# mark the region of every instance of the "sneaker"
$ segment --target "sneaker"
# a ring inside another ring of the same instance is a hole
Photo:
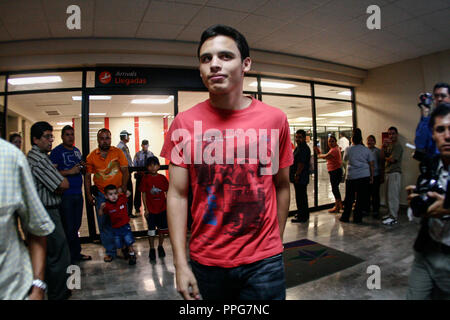
[[[154,248],[153,248],[151,249],[150,249],[149,253],[149,257],[150,261],[155,261],[156,259],[156,252]]]
[[[391,217],[389,217],[385,219],[382,222],[382,224],[387,225],[393,225],[398,223],[398,222],[395,218]]]
[[[136,263],[136,256],[134,252],[130,252],[132,253],[129,253],[129,259],[128,264],[131,265],[135,265]]]
[[[163,247],[162,246],[158,246],[158,257],[165,257],[165,252]]]

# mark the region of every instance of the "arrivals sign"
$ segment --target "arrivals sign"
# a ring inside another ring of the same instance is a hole
[[[134,88],[139,87],[147,87],[150,81],[149,76],[144,70],[134,69],[126,69],[107,68],[103,69],[97,69],[96,72],[95,87],[130,87]]]

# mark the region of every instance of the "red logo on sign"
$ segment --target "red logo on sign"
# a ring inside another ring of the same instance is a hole
[[[112,79],[111,73],[107,71],[103,71],[105,72],[100,73],[99,77],[99,81],[103,84],[108,84]]]

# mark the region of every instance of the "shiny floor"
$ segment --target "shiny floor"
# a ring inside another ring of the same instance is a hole
[[[337,219],[341,216],[323,211],[311,214],[309,224],[295,224],[288,220],[284,237],[285,242],[306,238],[364,259],[363,263],[308,283],[287,289],[286,295],[288,300],[351,299],[383,299],[392,300],[405,299],[408,277],[413,259],[413,243],[418,231],[419,225],[408,221],[405,214],[401,214],[399,219],[400,223],[394,226],[382,226],[379,221],[365,216],[363,224],[342,223]],[[104,248],[98,244],[83,244],[83,253],[91,255],[94,260],[81,263],[81,290],[74,290],[71,299],[158,299],[156,300],[181,299],[176,290],[172,252],[169,239],[164,242],[166,257],[161,259],[157,258],[156,263],[150,263],[148,259],[149,244],[146,238],[136,240],[135,248],[138,254],[137,265],[129,266],[126,261],[119,257],[110,263],[103,262]],[[381,268],[381,289],[368,290],[367,283],[369,275],[366,270],[372,264]]]

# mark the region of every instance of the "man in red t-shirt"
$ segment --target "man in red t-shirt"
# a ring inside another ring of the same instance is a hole
[[[198,50],[201,77],[209,92],[209,99],[176,116],[166,136],[161,155],[171,161],[169,168],[170,184],[167,200],[167,215],[176,271],[177,290],[186,299],[200,299],[199,291],[204,299],[285,299],[285,282],[282,255],[283,250],[282,239],[290,202],[289,167],[293,161],[287,117],[282,111],[243,94],[244,75],[251,67],[248,45],[244,37],[236,30],[228,26],[214,25],[203,32]],[[188,264],[186,250],[186,235],[188,196],[189,185],[193,194],[192,210],[193,221],[191,230],[190,251],[191,269]]]
[[[127,206],[128,199],[126,195],[122,193],[119,194],[116,186],[111,184],[104,188],[106,201],[100,205],[99,216],[108,215],[111,221],[112,230],[115,242],[116,248],[122,248],[125,259],[129,259],[129,265],[136,265],[136,256],[132,245],[135,241],[130,227]]]
[[[160,166],[159,159],[154,156],[147,159],[146,166],[149,173],[144,176],[140,186],[140,190],[143,194],[143,199],[145,210],[145,216],[148,225],[149,245],[150,245],[149,258],[152,262],[156,260],[156,254],[154,246],[154,238],[156,235],[156,228],[159,236],[158,251],[158,257],[165,257],[165,252],[163,247],[164,237],[168,230],[167,224],[166,207],[166,192],[168,191],[169,183],[167,179],[164,175],[158,173]]]

